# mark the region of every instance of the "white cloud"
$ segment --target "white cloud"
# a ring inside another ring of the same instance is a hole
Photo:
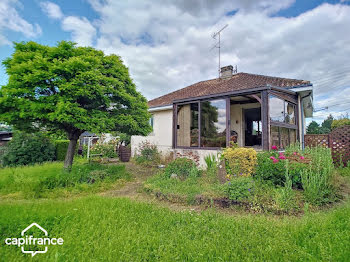
[[[91,46],[96,35],[96,28],[92,24],[86,17],[70,16],[65,16],[62,12],[60,6],[51,2],[41,2],[40,5],[44,13],[50,18],[60,20],[63,31],[71,32],[72,40],[80,46]]]
[[[25,36],[29,38],[31,37],[35,37],[41,34],[41,27],[37,24],[32,24],[27,21],[20,16],[15,7],[21,6],[17,0],[2,0],[0,3],[0,45],[11,44],[4,33],[8,30],[21,33]]]
[[[61,19],[63,16],[63,14],[60,7],[56,4],[51,2],[46,1],[48,2],[42,2],[41,1],[40,6],[44,12],[48,15],[48,17],[55,19]]]
[[[332,103],[339,103],[345,100],[350,88],[350,66],[347,66],[350,52],[350,35],[348,31],[350,23],[350,6],[338,4],[334,5],[325,4],[295,17],[287,18],[274,15],[280,10],[291,6],[294,0],[276,0],[206,1],[192,0],[136,1],[88,0],[99,16],[98,21],[89,21],[85,18],[71,17],[63,17],[62,29],[72,32],[73,40],[82,45],[93,45],[107,53],[114,53],[120,55],[130,70],[131,75],[140,91],[149,99],[159,96],[186,86],[195,82],[217,77],[217,50],[208,51],[215,42],[210,35],[227,23],[229,25],[222,34],[222,65],[238,65],[238,71],[309,80],[314,84],[314,95],[316,108]],[[335,113],[344,111],[346,107],[332,107]],[[226,15],[233,11],[237,12],[231,16]],[[325,97],[334,99],[332,101],[325,99]]]
[[[74,41],[78,43],[78,45],[85,46],[91,46],[94,38],[96,34],[96,30],[92,24],[90,23],[88,19],[84,17],[80,18],[75,16],[68,16],[63,19],[62,24],[62,28],[63,30],[72,32],[72,36],[73,40]]]

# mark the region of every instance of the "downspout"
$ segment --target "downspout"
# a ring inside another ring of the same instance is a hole
[[[301,137],[302,145],[302,150],[306,149],[305,148],[304,135],[304,115],[303,100],[306,97],[302,97],[301,99],[300,97],[301,114],[301,127],[302,139]]]
[[[308,97],[309,95],[310,97],[310,94],[300,98],[301,112],[301,117],[302,137],[301,142],[302,140],[302,150],[306,149],[305,148],[304,133],[304,111],[303,102],[304,98]]]

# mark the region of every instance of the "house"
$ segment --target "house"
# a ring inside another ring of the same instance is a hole
[[[148,102],[149,110],[152,115],[151,123],[154,131],[147,137],[137,136],[132,136],[132,154],[136,153],[140,142],[147,141],[156,145],[163,154],[173,153],[177,156],[188,156],[198,160],[199,164],[204,164],[203,158],[209,154],[214,154],[222,148],[228,146],[232,140],[242,147],[252,147],[258,150],[268,150],[274,145],[282,149],[299,140],[303,146],[305,129],[305,118],[312,116],[313,108],[312,104],[313,90],[312,84],[308,81],[244,73],[233,73],[233,66],[221,67],[221,74],[220,78],[199,82],[176,91],[154,99]]]

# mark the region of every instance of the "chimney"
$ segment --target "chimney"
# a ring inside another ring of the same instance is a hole
[[[233,67],[232,65],[228,65],[230,66],[221,67],[221,74],[220,78],[230,78],[233,74]],[[236,74],[236,69],[235,72]]]

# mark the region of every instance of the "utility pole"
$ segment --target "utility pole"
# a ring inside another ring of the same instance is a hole
[[[220,62],[221,64],[220,58],[221,52],[220,54],[221,50],[220,51],[221,47],[221,36],[220,36],[222,31],[229,25],[227,24],[218,31],[212,34],[212,39],[213,37],[216,41],[217,36],[218,38],[218,42],[209,50],[212,50],[214,48],[218,48],[218,73],[220,79],[220,73],[221,67]]]

